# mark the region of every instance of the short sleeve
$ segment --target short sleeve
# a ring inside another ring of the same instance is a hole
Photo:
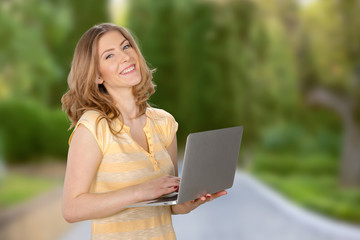
[[[91,133],[95,139],[101,150],[104,153],[107,144],[107,140],[109,132],[106,121],[105,119],[101,120],[97,126],[97,120],[100,115],[98,112],[94,111],[86,111],[81,117],[77,123],[69,139],[69,144],[71,143],[72,137],[75,132],[78,128],[81,125],[85,126]]]
[[[178,124],[175,119],[172,115],[168,114],[167,119],[166,129],[165,134],[166,138],[165,142],[165,146],[168,147],[172,142],[178,129]]]
[[[152,119],[155,127],[155,133],[159,136],[161,143],[162,141],[163,146],[167,148],[172,142],[178,129],[178,124],[173,116],[169,113],[164,110],[155,108],[148,108],[147,111],[148,116]]]

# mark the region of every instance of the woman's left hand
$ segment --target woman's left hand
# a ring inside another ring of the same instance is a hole
[[[207,202],[209,202],[219,197],[226,195],[228,193],[224,190],[213,194],[207,194],[197,199],[180,204],[172,206],[172,213],[175,214],[185,214],[190,212],[198,207],[203,204]]]

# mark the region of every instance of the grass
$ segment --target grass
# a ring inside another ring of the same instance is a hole
[[[358,224],[360,224],[360,189],[343,189],[337,186],[336,182],[332,178],[324,177],[303,176],[299,175],[281,177],[271,174],[264,174],[257,174],[266,183],[279,191],[287,197],[302,206],[306,208],[334,218]]]
[[[342,188],[338,185],[337,172],[337,160],[332,157],[321,154],[314,154],[306,156],[297,156],[286,154],[267,154],[263,152],[256,156],[252,171],[264,182],[280,192],[285,196],[303,207],[333,218],[353,223],[360,224],[360,189],[356,188],[350,189]]]
[[[45,178],[35,177],[17,174],[13,174],[9,173],[5,178],[0,180],[0,208],[7,208],[14,205],[24,202],[36,196],[49,190],[58,185],[58,181],[54,180],[50,180]]]

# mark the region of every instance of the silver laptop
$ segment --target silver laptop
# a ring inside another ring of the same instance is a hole
[[[155,206],[180,204],[188,201],[196,199],[208,193],[212,194],[232,187],[236,170],[243,129],[242,125],[237,127],[227,128],[189,134],[187,138],[184,156],[180,186],[178,192],[165,195],[157,199],[136,204],[127,207]]]

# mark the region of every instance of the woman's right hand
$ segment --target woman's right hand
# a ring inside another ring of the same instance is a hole
[[[180,178],[173,176],[167,175],[156,179],[145,182],[136,186],[136,192],[137,198],[140,202],[142,201],[146,201],[155,199],[160,197],[163,195],[171,193],[177,191],[179,187],[180,182]]]

